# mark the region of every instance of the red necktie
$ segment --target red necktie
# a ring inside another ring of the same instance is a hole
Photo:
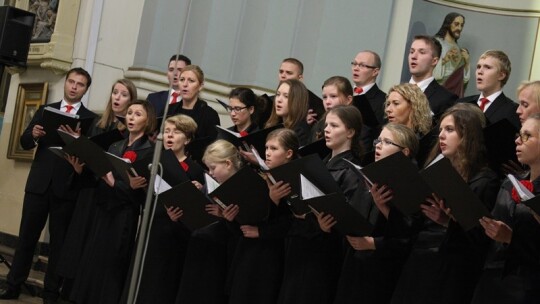
[[[484,109],[486,105],[486,104],[490,102],[490,100],[484,97],[485,98],[481,98],[480,100],[480,104],[479,106],[482,111],[484,111]]]
[[[172,99],[170,103],[170,104],[174,104],[178,102],[178,97],[180,94],[176,92],[173,92],[172,95]]]
[[[74,109],[74,106],[70,105],[67,105],[65,106],[66,108],[65,112],[67,113],[71,113],[71,110]]]
[[[189,166],[186,162],[182,161],[180,161],[180,164],[184,171],[187,172],[189,170]]]
[[[354,89],[354,93],[358,95],[362,93],[363,92],[363,88],[359,87],[355,87]]]

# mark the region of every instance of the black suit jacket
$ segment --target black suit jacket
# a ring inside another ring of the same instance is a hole
[[[154,106],[155,112],[156,112],[156,116],[159,117],[163,116],[166,103],[168,101],[169,97],[169,92],[167,89],[166,91],[162,91],[149,94],[147,97],[147,101]]]
[[[434,118],[437,123],[442,114],[449,108],[453,106],[458,98],[456,94],[452,93],[442,86],[434,79],[427,87],[424,92],[429,102],[431,110],[434,114]]]
[[[362,114],[363,121],[363,125],[361,137],[362,142],[366,151],[372,150],[372,146],[373,140],[377,138],[385,122],[384,116],[385,110],[386,93],[379,89],[379,88],[376,84],[363,95],[354,96],[353,101],[353,105],[359,109]],[[369,108],[364,106],[366,102],[369,103]]]
[[[495,123],[501,120],[506,119],[518,130],[522,127],[518,116],[516,112],[518,104],[513,101],[505,96],[502,92],[493,102],[488,108],[485,114],[487,121],[487,125]],[[471,103],[477,105],[478,100],[481,95],[473,95],[475,96],[470,96],[459,99],[458,102],[464,102]]]
[[[44,141],[38,144],[26,184],[25,191],[36,194],[43,194],[51,187],[54,194],[59,197],[69,199],[75,199],[77,191],[70,188],[70,178],[74,171],[69,163],[65,160],[60,158],[54,154],[48,149],[50,144]],[[43,125],[42,117],[45,106],[40,106],[20,138],[20,143],[24,150],[29,150],[35,148],[36,144],[32,136],[32,130],[35,125]],[[96,114],[89,110],[82,104],[77,113],[81,118],[96,117]],[[57,102],[52,104],[46,105],[60,110],[61,102]]]

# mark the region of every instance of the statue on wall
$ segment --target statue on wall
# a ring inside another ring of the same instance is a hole
[[[435,34],[435,38],[442,44],[442,50],[440,59],[433,73],[436,80],[447,89],[462,98],[470,77],[469,52],[466,48],[461,48],[457,42],[461,35],[465,21],[465,17],[457,12],[447,14],[439,31]]]

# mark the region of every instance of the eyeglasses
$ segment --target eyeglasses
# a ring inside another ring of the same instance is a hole
[[[519,138],[522,143],[524,143],[528,141],[528,140],[531,136],[530,134],[524,133],[517,133],[515,139],[516,137],[516,141]]]
[[[374,66],[367,65],[363,63],[358,63],[354,61],[351,62],[352,67],[356,67],[355,66],[360,68],[364,68],[375,69],[378,67]]]
[[[388,139],[384,138],[385,139],[378,138],[373,141],[373,144],[374,148],[377,144],[382,143],[387,146],[392,145],[393,145],[400,148],[401,149],[402,149],[406,148],[395,143]]]
[[[248,108],[247,106],[241,107],[233,107],[227,106],[226,109],[229,113],[232,112],[239,113],[243,111],[244,109]]]

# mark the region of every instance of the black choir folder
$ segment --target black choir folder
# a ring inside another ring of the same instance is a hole
[[[92,135],[89,139],[95,143],[99,146],[104,150],[107,151],[110,146],[114,143],[116,142],[124,139],[122,132],[117,129],[116,129],[109,131],[93,136]]]
[[[316,154],[322,159],[323,159],[331,153],[331,149],[326,146],[326,142],[324,138],[322,138],[311,143],[303,146],[299,148],[298,153],[300,156],[304,157],[312,154]]]
[[[379,186],[386,185],[393,191],[393,195],[392,204],[407,216],[420,211],[420,204],[425,202],[426,198],[431,195],[432,191],[428,185],[419,174],[418,169],[411,160],[406,157],[403,153],[399,152],[384,158],[365,167],[361,171],[368,178],[370,182],[378,184]]]
[[[269,209],[272,202],[269,196],[269,190],[266,182],[259,174],[252,170],[249,166],[245,166],[208,195],[222,207],[234,204],[239,206],[239,212],[235,220],[241,224],[256,224],[267,219],[269,213]]]
[[[47,142],[55,144],[62,144],[62,141],[58,135],[57,131],[61,125],[68,125],[74,130],[80,128],[82,133],[86,133],[93,121],[95,117],[80,117],[79,115],[67,113],[52,107],[48,106],[44,108],[42,120],[43,127],[46,134],[43,138]]]
[[[335,228],[338,232],[344,235],[359,236],[369,236],[374,227],[347,202],[345,196],[341,193],[333,193],[326,195],[310,198],[304,201],[307,204],[319,213],[322,212],[332,215],[336,221]]]
[[[313,154],[297,159],[272,169],[269,172],[275,181],[282,181],[289,184],[291,188],[290,198],[288,199],[295,214],[302,214],[309,213],[311,210],[303,200],[301,189],[301,174],[305,177],[324,193],[342,193],[341,189],[317,154]]]
[[[527,200],[522,200],[522,203],[527,206],[535,212],[536,214],[540,215],[540,196],[536,196],[532,198]]]
[[[519,131],[507,119],[503,119],[488,126],[484,129],[484,133],[486,148],[488,152],[487,156],[490,164],[496,171],[500,171],[501,165],[511,160],[518,163],[516,155],[516,146],[515,141],[516,135]]]
[[[186,227],[192,231],[206,226],[218,220],[216,217],[207,213],[205,206],[213,203],[208,197],[194,186],[190,180],[177,185],[159,194],[158,201],[168,207],[172,206],[180,208],[183,212],[183,214],[180,220]]]
[[[447,157],[442,159],[431,165],[420,173],[426,182],[437,195],[439,198],[443,199],[447,207],[451,209],[451,213],[464,230],[469,230],[479,224],[479,219],[485,216],[490,216],[490,213],[482,202],[453,167]]]
[[[129,184],[129,176],[141,176],[149,180],[150,170],[148,169],[148,165],[151,164],[152,159],[152,155],[140,159],[136,159],[134,163],[131,163],[120,157],[105,151],[105,157],[110,163],[114,169],[121,177],[124,181]]]
[[[177,158],[174,153],[171,149],[167,149],[162,151],[160,162],[163,168],[162,178],[170,185],[176,185],[190,180],[187,173],[182,169]]]
[[[85,164],[98,178],[113,170],[113,166],[108,160],[104,151],[101,147],[90,139],[82,135],[77,138],[74,137],[68,133],[58,130],[59,137],[67,144],[63,148],[63,152],[79,158],[80,162]]]
[[[218,125],[216,127],[218,133],[218,137],[227,141],[231,143],[236,147],[243,147],[246,151],[250,151],[252,146],[256,149],[259,155],[265,155],[265,147],[267,135],[274,130],[281,128],[283,128],[283,124],[278,124],[278,125],[250,133],[247,135],[242,137],[239,133],[229,130]]]

